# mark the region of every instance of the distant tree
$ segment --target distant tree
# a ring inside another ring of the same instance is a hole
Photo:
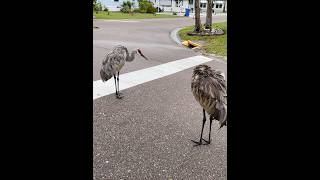
[[[201,31],[201,27],[200,12],[200,0],[195,0],[195,27],[194,31],[197,33],[200,33]]]
[[[94,11],[99,12],[97,11],[102,11],[103,10],[103,6],[101,2],[98,2],[96,1],[93,6]]]
[[[212,0],[207,0],[207,8],[206,21],[205,28],[210,30],[211,33],[212,30],[212,4],[213,4]]]
[[[129,1],[124,1],[122,5],[122,7],[126,6],[130,7],[128,8],[131,9],[133,5],[133,3]]]
[[[122,8],[120,10],[121,12],[126,13],[131,13],[131,9],[133,5],[134,4],[129,1],[124,1],[122,5],[121,4]]]
[[[96,1],[97,0],[93,0],[93,9],[95,12]]]
[[[151,2],[149,2],[146,0],[139,0],[139,11],[142,13],[155,13],[156,11],[156,9]]]

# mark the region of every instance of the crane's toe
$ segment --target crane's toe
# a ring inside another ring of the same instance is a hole
[[[118,93],[117,95],[116,93],[116,98],[121,99],[124,97],[120,94],[122,93]]]
[[[210,144],[210,141],[207,141],[202,138],[200,141],[196,141],[192,140],[190,140],[196,144],[193,146],[206,145]],[[206,142],[204,143],[202,143],[202,140]]]
[[[197,146],[202,145],[202,141],[198,141],[190,140],[196,144],[193,146]]]
[[[204,145],[207,145],[211,143],[211,141],[208,141],[202,138],[202,140],[206,142]]]

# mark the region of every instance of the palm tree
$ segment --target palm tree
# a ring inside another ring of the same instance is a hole
[[[200,13],[200,0],[195,0],[195,28],[194,32],[199,33],[201,32],[201,28]]]
[[[212,6],[213,2],[212,1],[214,0],[207,0],[207,10],[206,21],[205,28],[210,30],[211,33],[212,30]]]

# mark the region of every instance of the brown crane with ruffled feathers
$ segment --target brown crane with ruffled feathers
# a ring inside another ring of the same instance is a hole
[[[210,144],[211,140],[211,127],[213,119],[218,120],[220,125],[220,128],[227,125],[227,84],[224,75],[219,71],[213,69],[206,65],[199,65],[194,68],[192,77],[191,88],[193,94],[195,98],[203,108],[203,120],[201,133],[199,142],[192,140],[196,145],[194,146],[201,145],[205,145]],[[202,138],[203,131],[206,120],[206,111],[210,116],[210,121],[209,140],[207,141]],[[202,143],[202,139],[204,142],[206,143]]]
[[[119,91],[119,73],[120,71],[127,61],[132,62],[135,58],[136,54],[140,55],[147,60],[149,59],[143,55],[140,49],[134,49],[129,55],[128,49],[121,45],[117,45],[119,46],[114,47],[114,49],[106,55],[105,59],[103,60],[100,72],[100,75],[103,82],[108,80],[112,77],[114,77],[116,92],[116,97],[120,99],[122,97]]]

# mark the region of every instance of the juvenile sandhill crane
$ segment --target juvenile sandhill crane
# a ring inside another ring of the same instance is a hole
[[[134,60],[135,59],[135,55],[138,54],[140,55],[147,60],[149,60],[142,53],[140,49],[137,49],[133,50],[129,55],[128,49],[121,45],[117,45],[119,46],[114,47],[114,49],[105,56],[107,57],[103,60],[100,72],[100,75],[103,82],[109,80],[112,76],[114,77],[116,92],[116,97],[120,99],[122,97],[119,91],[119,73],[121,69],[124,65],[126,61],[130,62]]]
[[[201,133],[200,137],[200,141],[196,141],[192,140],[196,144],[195,146],[204,144],[202,145],[210,144],[211,140],[211,127],[213,119],[218,120],[220,125],[220,128],[227,125],[227,88],[226,81],[223,74],[219,71],[215,71],[215,70],[206,65],[199,65],[194,68],[192,77],[191,88],[193,94],[195,98],[203,108],[203,120]],[[202,138],[203,131],[206,120],[206,116],[205,111],[210,115],[210,121],[209,140],[207,141]],[[202,143],[203,139],[206,143]]]

